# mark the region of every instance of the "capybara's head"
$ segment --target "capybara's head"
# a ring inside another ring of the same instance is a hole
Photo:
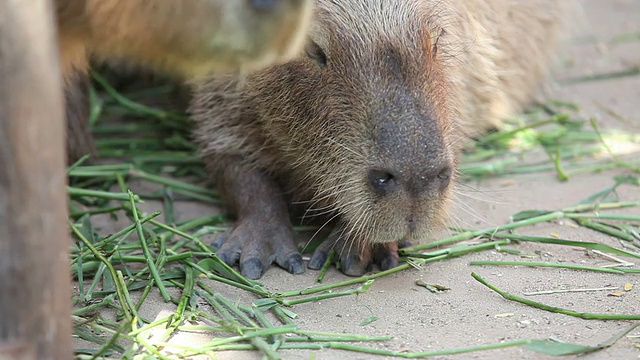
[[[277,179],[294,202],[301,202],[310,207],[305,216],[322,215],[338,224],[334,233],[357,245],[422,239],[443,220],[456,171],[458,135],[455,126],[457,114],[452,103],[451,65],[457,50],[456,36],[443,30],[449,16],[442,9],[442,1],[370,0],[348,1],[318,0],[306,47],[294,60],[251,75],[237,84],[214,80],[198,87],[198,99],[193,105],[194,117],[202,125],[197,136],[205,155],[214,154],[234,154],[263,168]]]
[[[451,60],[454,44],[444,29],[448,17],[441,11],[441,1],[371,0],[363,1],[339,1],[321,0],[316,3],[315,16],[305,51],[297,59],[252,76],[242,86],[247,105],[263,125],[266,137],[281,154],[286,165],[275,168],[291,191],[307,194],[308,214],[328,214],[338,221],[340,232],[360,244],[422,239],[443,220],[455,175],[457,138],[454,128],[455,113],[449,101],[450,81],[448,65]]]

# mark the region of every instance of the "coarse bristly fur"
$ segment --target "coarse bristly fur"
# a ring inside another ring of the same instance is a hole
[[[200,145],[206,164],[237,221],[232,229],[217,241],[218,255],[230,264],[239,260],[243,274],[258,278],[273,260],[293,273],[303,271],[292,239],[286,203],[306,204],[306,217],[320,216],[334,228],[326,244],[316,251],[308,266],[315,268],[325,260],[328,249],[335,247],[340,253],[344,273],[359,276],[374,256],[383,269],[397,265],[397,245],[402,242],[427,240],[431,231],[445,223],[461,144],[466,137],[499,125],[502,118],[520,110],[533,98],[546,74],[561,33],[570,2],[557,0],[318,0],[306,51],[288,63],[271,67],[241,80],[217,77],[196,83],[191,111],[197,126],[194,137]]]
[[[187,79],[213,73],[248,72],[291,59],[302,46],[306,29],[312,12],[312,0],[283,0],[275,1],[241,0],[54,0],[58,28],[60,57],[65,86],[70,159],[76,159],[93,149],[93,142],[87,126],[88,104],[83,103],[83,89],[86,83],[90,57],[121,63],[134,64]]]

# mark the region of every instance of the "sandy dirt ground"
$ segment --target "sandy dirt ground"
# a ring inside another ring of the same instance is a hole
[[[489,250],[459,258],[429,264],[420,270],[410,270],[378,279],[367,293],[296,306],[292,310],[298,314],[297,325],[307,330],[374,335],[394,335],[394,340],[370,345],[391,350],[423,351],[467,347],[525,338],[542,339],[552,337],[565,341],[588,345],[598,344],[631,324],[630,322],[585,320],[540,310],[505,300],[473,279],[469,274],[475,271],[500,288],[515,294],[532,291],[580,288],[622,287],[627,282],[636,287],[620,297],[607,296],[611,291],[542,295],[531,299],[555,306],[593,313],[640,313],[640,281],[638,276],[595,273],[545,268],[469,266],[470,260],[520,260],[515,256]],[[550,173],[514,177],[468,183],[461,188],[455,213],[461,222],[477,229],[505,224],[511,215],[527,209],[558,209],[569,206],[612,184],[614,176],[625,172],[617,171],[576,176],[562,184]],[[557,73],[557,79],[621,70],[640,65],[640,40],[612,45],[610,40],[621,34],[640,33],[640,0],[583,0],[587,22],[568,45],[563,57],[568,65]],[[603,127],[640,130],[640,76],[554,86],[554,98],[579,103],[583,117],[596,117]],[[540,260],[598,266],[607,263],[606,259],[580,249],[530,243],[517,246],[525,252],[540,255]],[[563,223],[546,223],[521,231],[525,234],[548,236],[553,232],[569,239],[598,242],[620,247],[616,240],[595,232],[568,226]],[[292,290],[314,285],[317,272],[308,270],[304,275],[291,275],[273,266],[262,280],[270,290]],[[588,355],[583,359],[640,359],[639,339],[625,337],[610,348]],[[516,347],[440,358],[507,359],[545,359],[549,357]],[[374,356],[335,350],[281,352],[286,359],[368,359]],[[148,318],[166,316],[167,305],[159,300],[148,302],[141,314]],[[177,216],[185,218],[205,214],[213,209],[200,205],[190,205],[177,209]],[[249,304],[251,295],[213,283],[214,288],[232,298],[239,298]],[[415,285],[417,279],[449,287],[449,291],[435,294]],[[259,353],[219,353],[221,359],[260,359]],[[620,190],[621,199],[640,201],[639,188],[625,187]],[[348,278],[332,268],[325,281],[335,282]],[[207,337],[177,336],[174,341],[203,342]],[[359,323],[373,315],[380,318],[364,327]],[[621,122],[610,115],[611,110],[627,120]],[[156,210],[151,204],[144,210]],[[639,329],[630,335],[640,335]]]

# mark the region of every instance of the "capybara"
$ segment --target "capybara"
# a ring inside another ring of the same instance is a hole
[[[201,148],[203,158],[231,213],[237,218],[233,227],[214,242],[218,256],[231,265],[238,262],[243,275],[258,279],[273,261],[293,274],[305,271],[303,261],[294,243],[289,213],[291,204],[306,206],[304,218],[318,218],[333,229],[327,240],[314,252],[308,267],[316,269],[323,264],[331,247],[338,251],[343,273],[360,276],[373,259],[383,270],[398,265],[398,244],[424,240],[446,221],[462,142],[471,135],[499,125],[502,118],[522,109],[536,93],[545,77],[563,30],[569,0],[317,0],[306,49],[293,60],[253,74],[243,81],[217,76],[196,83],[191,112],[196,123],[195,138]]]
[[[66,108],[68,120],[69,159],[74,159],[93,151],[93,140],[88,130],[87,75],[90,57],[101,59],[123,61],[144,66],[148,68],[188,79],[210,73],[249,72],[277,62],[288,60],[297,53],[303,42],[307,23],[311,15],[313,0],[69,0],[55,0],[62,72],[65,82]]]

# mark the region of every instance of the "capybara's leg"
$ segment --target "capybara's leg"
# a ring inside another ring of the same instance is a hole
[[[212,246],[218,248],[217,255],[230,266],[238,262],[243,275],[252,279],[260,278],[273,261],[291,273],[295,274],[304,272],[304,265],[302,258],[295,245],[287,204],[279,188],[271,178],[254,167],[243,164],[243,160],[237,157],[221,157],[212,162],[208,162],[217,181],[224,183],[223,199],[237,218],[234,224],[227,232],[220,235]]]
[[[89,119],[90,107],[88,96],[89,90],[89,76],[85,72],[79,71],[75,71],[66,79],[64,88],[65,102],[65,107],[67,122],[67,155],[68,163],[70,164],[85,155],[95,155],[97,151],[95,145],[90,129]]]

